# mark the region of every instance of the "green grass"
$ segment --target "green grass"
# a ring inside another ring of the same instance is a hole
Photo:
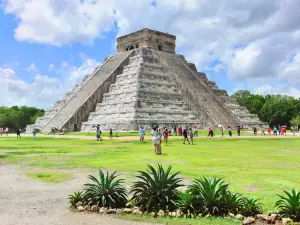
[[[147,164],[154,164],[161,163],[165,165],[173,165],[173,171],[179,171],[189,182],[194,178],[199,178],[203,176],[224,178],[230,185],[231,190],[261,199],[265,211],[272,210],[277,197],[283,190],[300,189],[299,179],[300,175],[300,138],[264,139],[216,139],[195,139],[195,145],[183,145],[180,139],[171,139],[168,145],[162,144],[163,155],[159,156],[153,154],[153,148],[150,140],[143,143],[136,141],[129,141],[107,140],[100,142],[92,140],[68,139],[36,138],[38,139],[25,138],[18,140],[11,138],[2,137],[0,143],[0,151],[5,154],[0,156],[0,163],[23,163],[35,168],[48,169],[61,169],[84,168],[94,171],[98,168],[122,171],[127,183],[130,185],[137,170],[144,170]]]
[[[149,222],[166,224],[171,225],[180,225],[184,224],[193,225],[200,225],[198,224],[205,225],[221,225],[219,224],[226,225],[240,225],[241,223],[240,221],[232,219],[226,218],[206,218],[196,219],[176,218],[172,219],[166,218],[155,218],[148,216],[143,216],[139,217],[134,215],[122,215],[121,219],[122,218],[137,221],[144,221]]]
[[[28,177],[34,179],[38,179],[46,183],[59,183],[71,178],[71,174],[67,173],[62,173],[44,172],[31,172],[26,174],[27,176]]]

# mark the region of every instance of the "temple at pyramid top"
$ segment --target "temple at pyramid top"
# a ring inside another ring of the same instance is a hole
[[[139,31],[131,33],[127,35],[119,37],[117,40],[117,52],[123,52],[128,51],[142,47],[146,47],[162,51],[171,53],[175,53],[176,43],[176,36],[166,33],[145,28]]]

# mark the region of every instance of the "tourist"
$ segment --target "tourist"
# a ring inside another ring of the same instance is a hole
[[[253,129],[254,132],[254,136],[258,135],[257,134],[257,128],[255,126]]]
[[[296,135],[297,127],[295,126],[296,127],[292,127],[292,131],[294,136]]]
[[[180,127],[179,126],[178,131],[179,136],[182,136],[182,127]]]
[[[166,128],[163,133],[164,137],[164,140],[166,144],[168,143],[168,139],[169,133],[168,129]]]
[[[6,136],[8,136],[8,135],[9,130],[7,126],[5,129]]]
[[[158,150],[160,143],[160,137],[158,132],[158,128],[155,124],[152,128],[151,132],[152,138],[152,143],[154,147],[154,153],[157,154],[158,154]]]
[[[194,130],[194,135],[192,136],[198,137],[198,128],[196,126]]]
[[[1,126],[0,128],[0,133],[1,137],[3,133],[3,128]]]
[[[174,130],[174,136],[177,136],[177,127],[175,125]]]
[[[272,128],[270,126],[268,129],[268,135],[271,135]]]
[[[261,135],[266,135],[264,131],[264,127],[262,127],[261,130]]]
[[[21,129],[17,129],[16,134],[17,134],[17,138],[20,138],[21,140],[21,134],[20,136],[21,132]]]
[[[97,140],[97,141],[101,140],[102,141],[101,135],[101,131],[100,126],[97,126],[96,134]]]
[[[277,137],[277,130],[276,126],[274,126],[273,131],[273,135],[276,135]]]
[[[282,135],[286,136],[286,126],[283,126],[282,129]]]
[[[139,131],[140,133],[140,142],[144,142],[145,131],[143,127],[141,127]]]
[[[228,128],[229,136],[232,137],[232,127],[230,125]]]
[[[193,140],[193,132],[191,127],[189,130],[190,143],[191,141],[192,145],[194,145]]]
[[[214,136],[214,132],[212,127],[210,127],[209,130],[208,137],[213,137]]]
[[[162,154],[162,146],[161,148],[162,140],[162,134],[163,136],[161,129],[158,129],[159,139],[159,144],[157,150],[157,154],[160,155]]]
[[[237,133],[239,137],[241,133],[241,129],[239,125],[237,128]]]
[[[112,128],[110,128],[110,134],[109,132],[110,136],[110,139],[112,139],[113,133]]]
[[[35,139],[37,131],[37,129],[33,128],[32,135],[33,133],[33,137],[31,138]]]
[[[225,136],[224,135],[224,131],[223,126],[220,127],[221,137]]]
[[[188,135],[187,131],[188,133],[187,128],[184,128],[183,131],[184,140],[183,144],[185,144],[185,141],[188,141],[188,144],[190,144],[188,137]]]

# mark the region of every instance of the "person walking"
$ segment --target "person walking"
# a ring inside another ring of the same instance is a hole
[[[261,130],[261,135],[265,135],[264,136],[266,135],[264,131],[264,127],[262,127]]]
[[[196,126],[194,132],[194,137],[198,137],[198,128]]]
[[[274,126],[273,131],[273,135],[276,135],[277,137],[277,130],[276,126]]]
[[[113,133],[112,128],[110,128],[110,139],[112,139]]]
[[[239,125],[237,128],[237,133],[239,137],[241,133],[241,129]]]
[[[191,127],[189,130],[190,143],[191,141],[192,145],[194,145],[193,140],[194,135]]]
[[[160,137],[158,132],[158,128],[155,124],[152,128],[151,132],[152,138],[152,143],[154,147],[154,153],[157,154],[158,154],[158,150],[160,143]]]
[[[296,134],[297,129],[296,126],[292,128],[293,136],[297,135]]]
[[[223,126],[220,127],[221,137],[225,136],[224,135],[224,131]]]
[[[97,126],[96,134],[97,140],[97,141],[101,140],[102,141],[101,135],[101,131],[100,126]]]
[[[20,138],[21,140],[21,134],[20,136],[21,132],[21,129],[17,129],[16,133],[17,135],[17,139]]]
[[[229,126],[228,128],[229,136],[232,137],[232,128]]]
[[[8,135],[9,130],[7,126],[5,129],[6,136],[8,136]]]
[[[145,132],[142,126],[139,131],[140,133],[140,142],[142,142],[143,144],[144,140]]]
[[[188,137],[188,133],[187,128],[184,128],[183,131],[184,140],[183,144],[185,144],[185,141],[188,141],[188,144],[190,144]]]
[[[37,138],[36,137],[37,130],[34,128],[33,127],[32,136],[33,134],[32,139],[33,139]]]
[[[268,129],[268,134],[270,137],[272,130],[272,128],[270,126]]]
[[[177,136],[177,127],[175,125],[174,130],[174,136]]]
[[[165,144],[166,143],[167,145],[168,141],[169,132],[167,128],[166,127],[163,133],[164,137]]]
[[[257,128],[255,127],[253,128],[254,134],[254,136],[257,136]]]
[[[162,129],[158,129],[159,139],[159,146],[158,144],[157,154],[160,155],[162,154],[162,145],[161,147],[162,142],[162,138],[163,134],[161,130]]]

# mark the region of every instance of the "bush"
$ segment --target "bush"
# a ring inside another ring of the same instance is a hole
[[[300,222],[300,192],[297,192],[294,188],[291,193],[284,191],[285,195],[286,196],[281,195],[277,195],[281,198],[274,205],[280,209],[280,214],[281,216],[290,218],[295,221]]]
[[[254,216],[258,214],[262,214],[263,212],[261,205],[258,201],[259,201],[258,199],[243,197],[242,198],[242,207],[240,213],[244,216],[248,217],[250,216]]]
[[[196,205],[195,199],[196,200],[190,192],[191,191],[185,190],[187,191],[180,191],[178,194],[178,200],[176,201],[176,205],[182,212],[190,217],[192,217],[192,215],[196,215],[198,211],[197,212]]]
[[[89,175],[89,179],[93,182],[85,184],[86,188],[85,190],[84,197],[88,205],[96,205],[99,207],[120,208],[125,206],[127,201],[127,196],[125,187],[123,186],[124,180],[122,179],[115,179],[119,176],[115,172],[110,175],[107,171],[106,176],[99,168],[99,179],[93,176]]]
[[[197,179],[192,183],[194,184],[190,185],[189,189],[196,199],[197,203],[197,208],[201,210],[204,215],[210,214],[211,215],[219,216],[223,216],[227,214],[226,203],[225,197],[227,192],[228,186],[228,184],[224,184],[224,182],[222,179],[212,178],[208,178],[204,177],[201,179]]]
[[[148,169],[147,172],[139,171],[138,179],[133,185],[130,193],[134,193],[133,194],[132,200],[135,200],[137,205],[143,209],[141,210],[158,212],[160,210],[171,210],[175,208],[175,202],[178,197],[178,192],[177,188],[184,185],[181,184],[182,179],[178,178],[179,172],[172,174],[170,174],[172,168],[173,167],[169,166],[166,171],[159,163],[156,170],[152,165],[148,165]]]
[[[76,207],[76,204],[81,201],[82,203],[83,201],[83,197],[82,192],[75,192],[71,195],[69,195],[69,202],[72,207]]]
[[[229,191],[227,191],[227,192],[224,197],[225,197],[225,204],[224,206],[227,212],[230,213],[236,214],[240,213],[240,212],[243,207],[242,194],[237,193],[233,193]]]

